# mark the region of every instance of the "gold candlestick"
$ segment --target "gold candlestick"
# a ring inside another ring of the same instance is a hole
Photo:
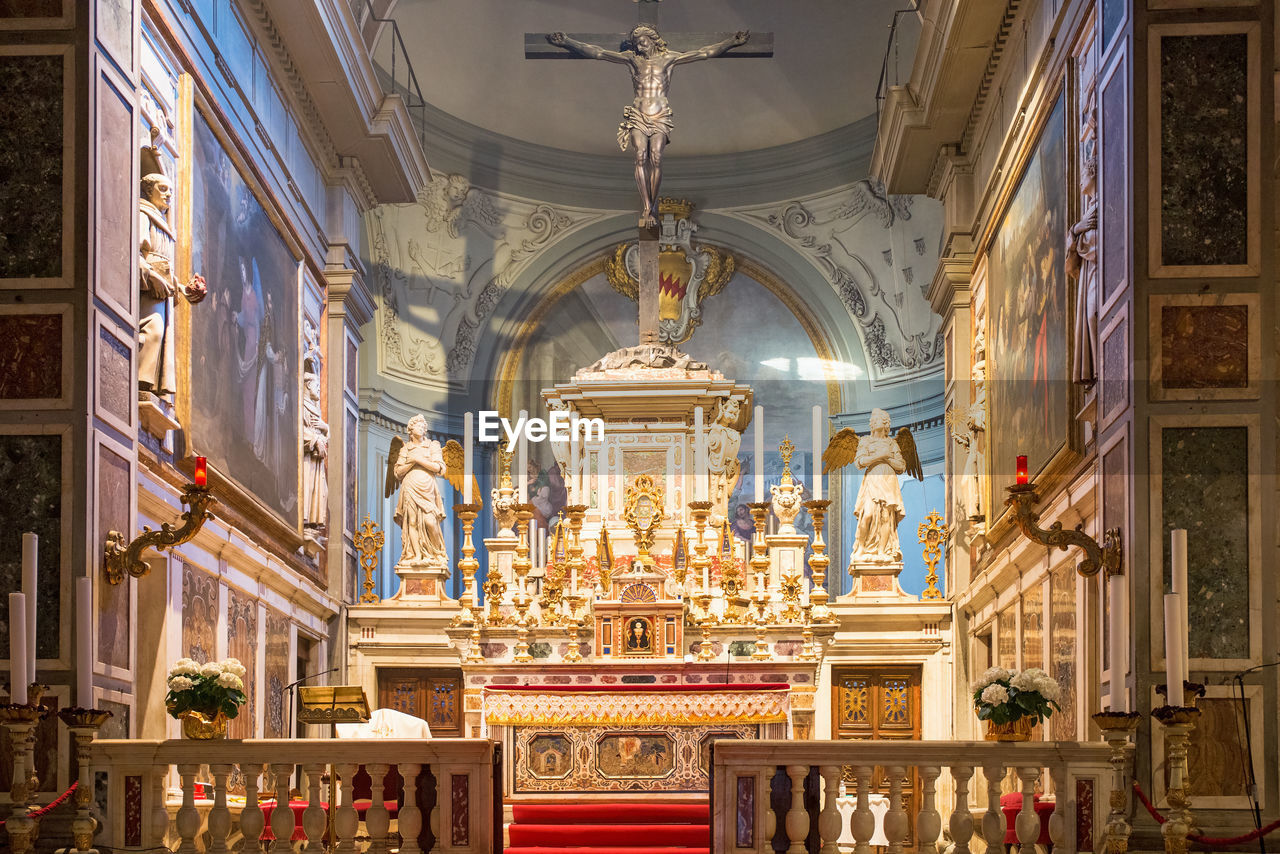
[[[483,507],[480,503],[465,504],[459,503],[454,505],[454,510],[461,522],[463,533],[462,556],[458,562],[458,568],[464,578],[464,587],[459,604],[459,611],[451,622],[452,626],[472,626],[477,618],[474,611],[477,601],[477,592],[475,584],[475,576],[480,563],[474,558],[476,550],[472,538],[474,523]]]
[[[772,657],[765,637],[768,620],[767,610],[770,598],[769,586],[766,582],[769,563],[765,533],[765,525],[772,502],[752,502],[748,505],[755,527],[751,564],[757,581],[754,599],[758,612],[756,618],[756,645],[752,656],[752,660],[768,660]]]
[[[712,644],[711,631],[716,622],[715,616],[711,612],[710,607],[713,596],[707,592],[696,593],[692,598],[699,610],[698,614],[695,618],[696,624],[701,631],[702,637],[699,643],[699,649],[697,655],[697,661],[714,661],[715,655]]]
[[[1176,707],[1167,705],[1153,709],[1151,714],[1164,726],[1168,757],[1169,781],[1166,798],[1171,808],[1161,829],[1166,854],[1186,854],[1188,845],[1187,837],[1194,827],[1194,818],[1190,806],[1187,754],[1188,740],[1201,711],[1193,707]]]
[[[584,566],[583,555],[584,550],[581,541],[581,532],[587,505],[569,505],[562,509],[569,525],[569,542],[566,549],[567,561],[571,591],[573,595],[581,596],[580,588]]]
[[[811,622],[826,624],[835,620],[829,606],[829,594],[825,586],[826,573],[831,559],[825,554],[826,546],[823,536],[825,515],[831,503],[828,499],[816,499],[804,502],[804,506],[812,519],[815,531],[809,563],[811,571],[813,588],[810,593],[811,615]]]
[[[467,657],[468,663],[481,663],[485,660],[481,651],[482,635],[482,620],[476,619],[473,624],[471,633],[469,639]]]
[[[4,824],[10,839],[10,849],[13,854],[26,854],[34,849],[35,834],[38,828],[38,820],[31,815],[32,803],[39,784],[34,761],[34,730],[46,710],[37,704],[43,686],[34,683],[29,689],[29,702],[23,705],[15,704],[0,706],[0,724],[8,730],[13,751],[13,764],[11,791],[12,812]]]
[[[694,584],[701,593],[707,596],[709,602],[711,594],[711,588],[709,572],[711,561],[707,553],[709,546],[705,538],[706,528],[712,505],[710,501],[695,501],[688,504],[697,535],[694,545],[694,555],[690,562],[695,575]]]
[[[1106,711],[1093,714],[1093,719],[1101,730],[1112,751],[1109,761],[1112,767],[1113,778],[1109,801],[1110,811],[1105,829],[1106,837],[1106,854],[1127,854],[1128,841],[1132,828],[1128,820],[1127,810],[1128,800],[1128,769],[1131,751],[1130,734],[1135,731],[1141,716],[1135,712],[1123,712]]]
[[[513,599],[516,611],[515,621],[518,631],[514,654],[514,661],[527,664],[533,660],[529,650],[530,625],[529,610],[531,598],[527,590],[527,578],[532,566],[528,536],[528,523],[533,518],[534,508],[530,503],[516,504],[514,510],[516,519],[517,535],[516,555],[512,567],[516,580],[516,589]]]
[[[89,812],[92,799],[93,781],[90,762],[90,746],[98,730],[112,715],[111,711],[80,708],[65,708],[58,712],[59,717],[67,727],[74,739],[79,771],[78,785],[75,797],[76,814],[72,821],[73,847],[60,849],[58,854],[70,854],[74,852],[85,854],[97,851],[93,847],[93,837],[98,824]]]
[[[802,607],[803,622],[802,633],[802,648],[797,658],[802,661],[814,661],[818,659],[817,649],[814,643],[814,638],[812,614],[813,608],[812,603]]]

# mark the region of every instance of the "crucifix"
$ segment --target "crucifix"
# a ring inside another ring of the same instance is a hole
[[[660,36],[656,24],[657,0],[637,0],[640,22],[627,34],[604,34],[526,33],[525,56],[530,59],[565,58],[599,59],[629,66],[635,94],[632,104],[626,106],[616,139],[624,152],[629,143],[635,147],[635,177],[641,198],[639,264],[639,307],[641,344],[657,341],[658,311],[658,242],[656,214],[661,180],[661,158],[673,126],[672,111],[667,99],[672,71],[676,65],[722,56],[772,57],[772,33],[752,35],[745,31],[733,33],[683,33]],[[603,47],[600,43],[620,45],[618,50]]]

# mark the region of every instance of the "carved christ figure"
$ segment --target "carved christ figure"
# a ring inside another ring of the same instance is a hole
[[[574,39],[559,31],[547,35],[548,42],[588,58],[601,59],[630,66],[635,98],[625,109],[617,137],[621,149],[625,152],[629,141],[636,149],[635,175],[642,202],[640,214],[642,226],[655,225],[661,175],[662,154],[673,127],[673,114],[667,99],[672,71],[676,65],[712,58],[748,41],[749,33],[743,30],[723,41],[686,52],[671,52],[654,26],[640,24],[632,29],[624,46],[631,48],[615,51]]]

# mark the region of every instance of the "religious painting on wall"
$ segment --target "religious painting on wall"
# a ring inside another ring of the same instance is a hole
[[[989,362],[989,462],[993,492],[1014,480],[1015,457],[1025,453],[1032,477],[1041,472],[1067,443],[1071,415],[1068,340],[1068,288],[1064,264],[1064,237],[1067,217],[1066,186],[1065,100],[1060,96],[1049,112],[990,247],[988,274]]]
[[[300,291],[298,261],[205,117],[197,110],[192,110],[192,188],[191,267],[208,281],[209,298],[190,313],[189,428],[192,446],[209,459],[211,467],[251,495],[280,519],[296,529],[299,525]]]

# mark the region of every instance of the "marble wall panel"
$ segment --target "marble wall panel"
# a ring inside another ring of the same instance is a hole
[[[0,55],[0,176],[0,279],[57,278],[63,275],[63,157],[64,61],[61,55]],[[47,5],[60,13],[60,2]]]
[[[1100,156],[1098,184],[1101,189],[1100,226],[1102,241],[1100,248],[1100,276],[1103,304],[1107,303],[1120,291],[1127,281],[1128,227],[1127,164],[1127,56],[1122,56],[1114,69],[1102,84],[1100,100]],[[1107,0],[1115,6],[1124,6],[1124,0]]]
[[[202,664],[216,659],[216,641],[218,606],[218,583],[216,579],[193,566],[183,563],[182,654]]]
[[[59,653],[59,636],[61,588],[62,438],[58,435],[0,435],[0,483],[10,487],[0,491],[0,591],[21,590],[22,534],[34,531],[39,537],[37,596],[38,600],[37,653],[38,658],[56,658]],[[0,657],[8,658],[8,621],[6,600],[4,623],[0,629]]]
[[[1160,333],[1161,385],[1166,389],[1247,388],[1249,384],[1249,305],[1160,305]]]
[[[1167,585],[1170,573],[1169,532],[1176,528],[1188,529],[1188,587],[1189,651],[1191,658],[1246,658],[1249,654],[1249,452],[1247,427],[1164,427],[1161,439],[1161,479],[1163,576]]]
[[[93,585],[98,599],[99,621],[97,658],[99,663],[127,671],[130,667],[131,611],[130,593],[131,580],[117,585],[97,583]],[[130,518],[132,472],[129,460],[104,445],[98,445],[98,531],[104,536],[111,531],[131,531]]]
[[[265,631],[264,692],[265,711],[264,722],[264,738],[286,737],[284,687],[290,682],[289,659],[289,621],[281,614],[269,608],[266,613]]]
[[[1024,591],[1022,599],[1022,622],[1021,631],[1023,668],[1044,668],[1044,659],[1043,646],[1044,640],[1043,585],[1035,584]]]
[[[1160,41],[1160,232],[1162,265],[1242,265],[1248,263],[1248,162],[1247,158],[1249,85],[1248,76],[1248,36],[1244,33],[1168,35]]]
[[[106,327],[99,327],[98,332],[96,367],[96,398],[99,409],[126,425],[131,424],[135,393],[132,379],[131,354],[128,346]]]
[[[1127,439],[1123,439],[1102,454],[1102,464],[1103,528],[1120,527],[1123,531],[1127,526],[1128,488]],[[1110,668],[1109,619],[1103,619],[1102,624],[1103,635],[1102,646],[1104,668]],[[1102,588],[1107,610],[1111,607],[1109,596],[1109,585],[1103,584]]]
[[[1076,664],[1079,657],[1076,600],[1076,578],[1074,566],[1068,563],[1050,574],[1050,674],[1058,683],[1061,690],[1059,701],[1061,709],[1053,714],[1048,728],[1054,740],[1077,740],[1076,712]]]
[[[345,520],[347,532],[354,532],[357,527],[358,497],[357,493],[358,483],[357,460],[357,423],[355,411],[348,409],[345,414],[345,425],[344,436],[345,440],[344,491],[346,497]]]
[[[64,0],[0,0],[0,19],[15,18],[28,18],[59,17],[62,13],[62,5]]]
[[[100,699],[95,703],[95,707],[112,712],[112,717],[107,720],[99,730],[97,737],[103,739],[123,739],[129,737],[131,713],[130,707],[126,704],[110,700]]]
[[[1017,618],[1016,613],[1017,607],[1016,603],[1000,612],[998,620],[997,651],[997,665],[1001,667],[1010,668],[1016,667],[1017,657]]]
[[[98,40],[116,60],[118,64],[127,69],[133,67],[133,37],[132,0],[98,0],[95,4]]]
[[[1101,24],[1102,42],[1104,46],[1110,42],[1124,18],[1126,8],[1128,4],[1127,0],[1102,0],[1102,9]]]
[[[247,670],[244,678],[246,698],[238,716],[229,723],[228,736],[232,738],[253,738],[256,718],[257,689],[258,605],[256,600],[233,588],[229,588],[227,599],[227,624],[228,656],[239,660]]]
[[[1219,797],[1242,796],[1247,795],[1247,783],[1242,758],[1245,754],[1241,738],[1239,700],[1231,698],[1202,698],[1195,703],[1201,714],[1192,732],[1188,747],[1190,794],[1194,796],[1214,796]]]
[[[133,141],[133,108],[104,76],[98,79],[97,108],[97,126],[98,140],[96,150],[98,195],[93,226],[95,230],[95,278],[98,292],[123,309],[132,309],[137,284],[132,273],[133,256],[137,249],[134,233],[134,221],[137,217],[139,189],[133,177],[139,148]]]
[[[346,355],[345,360],[346,376],[346,386],[348,391],[353,394],[358,394],[358,352],[356,343],[348,339],[346,342]]]
[[[1114,324],[1106,331],[1101,345],[1102,351],[1102,373],[1100,395],[1100,403],[1104,419],[1109,419],[1124,409],[1128,405],[1130,361],[1128,357],[1128,326],[1127,317]]]
[[[63,397],[63,313],[29,313],[0,315],[0,400],[57,399]]]

